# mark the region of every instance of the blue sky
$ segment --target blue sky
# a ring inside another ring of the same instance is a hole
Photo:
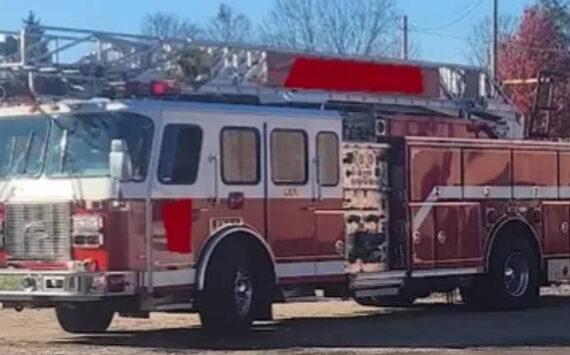
[[[46,25],[86,28],[135,33],[139,30],[141,18],[147,13],[158,11],[173,12],[199,23],[214,15],[218,6],[223,2],[246,14],[255,22],[261,20],[271,7],[272,0],[99,0],[0,0],[0,29],[18,29],[22,18],[31,10],[35,11]],[[468,35],[474,24],[491,12],[491,0],[483,0],[465,19],[440,31],[446,34],[436,36],[415,32],[411,34],[421,49],[421,59],[448,62],[464,62],[467,48],[463,37]],[[408,14],[411,26],[435,28],[449,23],[465,12],[466,8],[474,4],[477,0],[396,0],[401,11]],[[501,13],[519,14],[534,0],[499,0]]]

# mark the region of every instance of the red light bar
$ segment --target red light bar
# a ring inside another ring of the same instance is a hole
[[[291,88],[318,90],[326,90],[348,92],[386,93],[413,95],[419,96],[424,94],[424,80],[421,67],[410,65],[364,62],[349,60],[301,57],[295,60],[284,83],[284,87]]]

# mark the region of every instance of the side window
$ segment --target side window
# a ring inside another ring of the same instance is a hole
[[[289,130],[277,129],[272,132],[271,139],[271,159],[272,179],[275,184],[288,184],[305,185],[308,179],[308,159],[307,136],[305,132],[300,130]]]
[[[202,144],[203,140],[203,132],[200,127],[193,125],[171,124],[166,126],[164,131],[158,173],[159,181],[164,184],[175,185],[185,185],[195,183],[197,178]]]
[[[231,127],[222,129],[221,136],[222,180],[229,185],[254,185],[260,183],[260,136],[258,131],[254,128],[241,128]]]
[[[322,132],[317,135],[317,156],[319,160],[319,174],[318,172],[319,183],[323,186],[337,186],[339,182],[339,144],[338,137],[335,133],[329,132]]]

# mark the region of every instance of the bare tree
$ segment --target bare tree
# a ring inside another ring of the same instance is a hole
[[[327,0],[327,6],[319,6],[318,11],[323,35],[327,48],[331,48],[339,54],[360,54],[365,55],[384,54],[394,45],[397,38],[398,21],[394,21],[394,3],[390,0],[355,1],[337,0]]]
[[[391,43],[386,45],[386,49],[382,54],[383,56],[390,57],[401,57],[402,53],[403,39],[401,35],[394,37]],[[408,35],[408,58],[414,59],[421,56],[421,43],[416,40],[413,35],[411,30]]]
[[[317,0],[276,0],[268,17],[265,19],[260,27],[260,36],[262,41],[269,44],[277,46],[313,51],[322,49],[322,45],[318,42],[319,22],[317,18]]]
[[[492,40],[491,21],[490,17],[486,17],[474,26],[470,35],[467,40],[469,48],[466,58],[473,64],[486,68],[490,68],[490,50]],[[504,43],[515,33],[519,25],[519,21],[517,17],[506,15],[501,15],[499,18],[499,43]]]
[[[399,43],[399,19],[394,0],[275,0],[274,7],[260,28],[260,36],[262,41],[274,45],[311,51],[329,51],[340,54],[352,54],[368,56],[392,54]]]
[[[566,40],[570,45],[570,0],[538,0],[539,6],[549,12],[553,18],[560,31],[563,33]]]
[[[146,35],[165,38],[186,37],[195,37],[199,35],[201,31],[200,31],[199,27],[186,20],[182,19],[177,15],[163,12],[158,12],[151,14],[147,14],[142,22],[141,28],[141,32]]]
[[[251,22],[245,15],[236,13],[234,11],[231,7],[225,4],[221,4],[219,8],[216,16],[212,18],[209,24],[206,28],[206,34],[210,39],[223,42],[242,42],[248,40],[251,34]]]

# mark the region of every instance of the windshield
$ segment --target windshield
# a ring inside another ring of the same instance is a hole
[[[31,177],[38,176],[41,172],[43,160],[46,137],[48,133],[49,120],[43,117],[34,116],[34,117],[19,116],[19,117],[4,118],[0,119],[0,179],[4,179],[16,177]]]
[[[153,122],[144,116],[130,113],[118,112],[101,112],[61,116],[53,121],[53,128],[49,140],[46,165],[46,174],[50,177],[89,177],[110,176],[110,170],[109,157],[112,140],[122,140],[126,142],[133,169],[133,180],[140,181],[144,179],[147,173],[154,127]]]

